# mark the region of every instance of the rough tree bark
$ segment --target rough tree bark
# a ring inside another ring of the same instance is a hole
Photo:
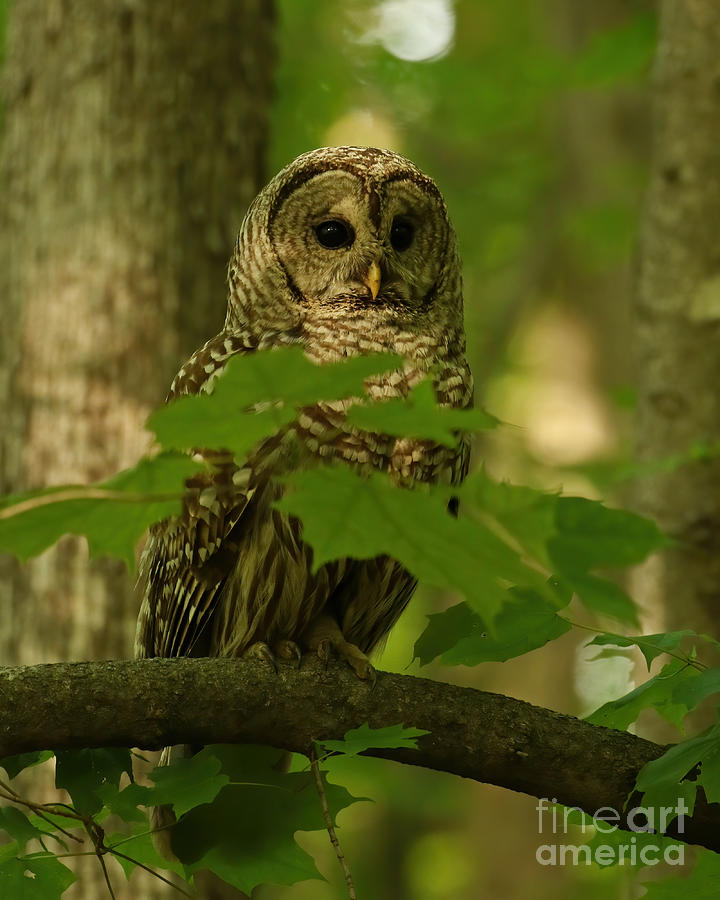
[[[222,324],[225,302],[224,270],[243,212],[262,178],[272,63],[272,5],[270,0],[214,0],[209,5],[148,3],[131,0],[18,0],[10,5],[4,80],[4,129],[0,169],[0,299],[3,326],[0,330],[0,403],[4,422],[0,442],[0,493],[60,483],[84,482],[109,475],[135,462],[147,445],[142,420],[161,400],[179,363]],[[136,610],[128,577],[120,563],[88,563],[84,541],[70,537],[22,571],[11,560],[0,561],[0,659],[7,663],[128,656]]]
[[[336,739],[366,722],[375,728],[401,723],[426,730],[416,749],[373,749],[366,754],[447,772],[578,807],[592,814],[607,806],[621,813],[619,827],[632,830],[625,817],[638,804],[629,799],[639,769],[662,754],[665,748],[631,734],[598,726],[505,696],[416,677],[379,672],[374,686],[359,681],[344,664],[306,660],[300,669],[284,663],[275,671],[261,661],[187,658],[59,664],[0,670],[0,690],[4,700],[0,717],[0,757],[53,746],[59,749],[110,746],[161,747],[170,744],[258,743],[307,754],[316,739]],[[720,813],[717,804],[707,804],[700,791],[692,816],[674,822],[667,834],[720,851]]]
[[[714,0],[664,0],[661,5],[661,28],[654,76],[655,132],[637,291],[635,340],[638,372],[637,445],[641,459],[660,459],[687,451],[694,442],[719,440],[720,436],[720,128],[720,5]],[[688,624],[717,635],[720,609],[720,460],[695,462],[641,481],[637,493],[637,505],[681,543],[645,568],[638,580],[639,598],[648,606],[665,607],[668,628]]]

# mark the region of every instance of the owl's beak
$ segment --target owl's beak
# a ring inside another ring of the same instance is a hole
[[[364,284],[370,289],[373,301],[377,298],[381,283],[381,271],[378,264],[375,260],[370,266],[364,279],[362,279]]]

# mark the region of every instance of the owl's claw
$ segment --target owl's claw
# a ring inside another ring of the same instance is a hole
[[[367,656],[356,646],[348,642],[342,637],[331,636],[323,639],[318,643],[316,652],[319,658],[327,665],[331,657],[336,654],[348,664],[359,678],[374,684],[376,679],[376,672]]]
[[[336,619],[326,612],[317,617],[302,637],[302,644],[308,650],[315,651],[320,660],[327,664],[330,658],[335,654],[345,661],[353,670],[360,679],[374,683],[376,676],[375,671],[367,656],[360,648],[346,640]]]
[[[317,656],[324,664],[324,668],[327,669],[330,660],[332,656],[332,645],[329,639],[324,639],[319,642],[316,649]]]
[[[300,667],[302,655],[299,646],[294,641],[287,639],[282,639],[275,642],[273,646],[276,658],[283,660],[290,661],[294,660],[296,664],[296,668]]]
[[[359,678],[368,682],[373,688],[377,679],[376,670],[366,655],[352,644],[347,645],[358,654],[349,659],[348,655],[344,657],[346,661],[353,669]]]
[[[243,654],[243,658],[265,660],[272,668],[277,675],[277,665],[275,657],[268,644],[262,641],[257,641],[250,646]]]

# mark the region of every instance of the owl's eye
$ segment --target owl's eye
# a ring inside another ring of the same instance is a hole
[[[338,220],[329,220],[321,223],[314,228],[318,242],[326,249],[339,249],[352,244],[354,237],[354,233],[351,227],[345,222]]]
[[[415,231],[414,226],[410,220],[404,217],[399,216],[393,220],[390,232],[390,241],[392,246],[396,251],[401,252],[407,250],[412,243]]]

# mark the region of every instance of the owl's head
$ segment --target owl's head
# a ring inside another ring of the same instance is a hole
[[[230,267],[230,301],[227,325],[245,325],[264,318],[266,326],[297,325],[308,317],[366,317],[372,321],[392,321],[403,327],[429,319],[441,324],[462,319],[461,289],[455,241],[443,199],[434,182],[406,159],[388,150],[354,147],[332,147],[305,153],[284,169],[259,193],[244,221]]]

